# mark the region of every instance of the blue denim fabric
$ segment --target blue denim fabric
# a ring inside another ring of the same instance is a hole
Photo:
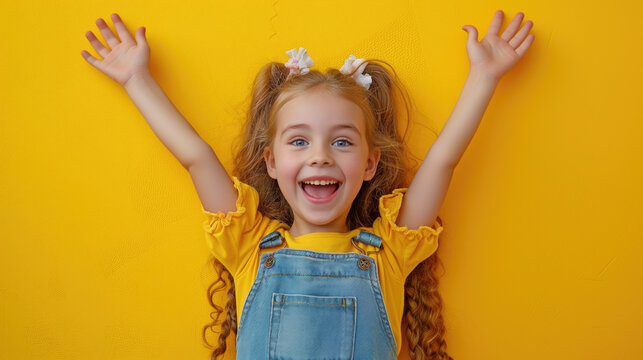
[[[240,320],[236,342],[237,359],[305,360],[333,360],[356,359],[385,360],[396,359],[397,347],[384,304],[376,263],[372,257],[365,255],[376,251],[366,252],[354,242],[352,244],[364,253],[330,253],[284,247],[272,252],[261,254],[256,278],[246,299]],[[280,245],[285,242],[280,233],[275,232],[265,236],[260,243],[260,248]],[[369,233],[361,232],[353,240],[381,248],[381,238]]]

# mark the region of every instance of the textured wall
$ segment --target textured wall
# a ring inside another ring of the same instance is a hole
[[[643,65],[639,23],[642,14],[640,2],[619,0],[599,3],[575,1],[529,1],[515,2],[345,1],[148,2],[130,1],[1,2],[0,27],[3,37],[0,64],[0,359],[207,359],[209,352],[202,344],[201,328],[209,318],[205,289],[216,278],[208,266],[199,201],[188,174],[159,141],[121,87],[85,62],[79,51],[94,52],[84,35],[88,29],[99,35],[95,20],[119,13],[131,32],[144,25],[151,48],[151,71],[171,100],[231,170],[231,141],[237,135],[251,81],[262,63],[287,60],[285,50],[305,46],[319,69],[341,66],[348,54],[391,61],[410,90],[418,112],[411,143],[415,155],[423,157],[452,110],[468,72],[463,25],[474,25],[483,38],[495,10],[505,10],[505,24],[520,10],[534,23],[535,40],[527,54],[502,80],[469,147],[458,166],[441,212],[445,227],[438,252],[446,269],[441,281],[449,353],[457,359],[642,359],[640,324],[643,320],[643,269],[637,256],[643,251],[641,224],[643,197],[641,89]]]

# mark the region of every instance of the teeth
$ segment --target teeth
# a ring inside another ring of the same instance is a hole
[[[324,185],[335,184],[339,182],[332,180],[315,180],[313,181],[305,181],[303,182],[307,184],[320,185]]]

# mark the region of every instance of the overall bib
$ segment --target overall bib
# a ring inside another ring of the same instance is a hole
[[[367,254],[381,251],[382,239],[372,233],[361,232],[350,242],[363,253],[333,253],[283,247],[270,253],[260,254],[260,263],[255,280],[246,299],[238,327],[236,345],[237,359],[301,360],[344,360],[350,359],[389,360],[396,359],[397,349],[383,299],[375,260]],[[259,245],[259,249],[285,244],[285,238],[276,231],[263,237]],[[376,247],[376,251],[367,252],[354,241]]]

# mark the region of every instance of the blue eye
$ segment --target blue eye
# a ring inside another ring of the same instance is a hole
[[[342,139],[338,139],[340,140],[337,140],[333,143],[337,143],[339,142],[344,144],[346,145],[338,145],[342,147],[343,147],[351,145],[351,144],[348,140]]]
[[[303,146],[307,144],[307,142],[305,140],[301,139],[296,139],[290,142],[290,144],[292,144],[296,146]]]

